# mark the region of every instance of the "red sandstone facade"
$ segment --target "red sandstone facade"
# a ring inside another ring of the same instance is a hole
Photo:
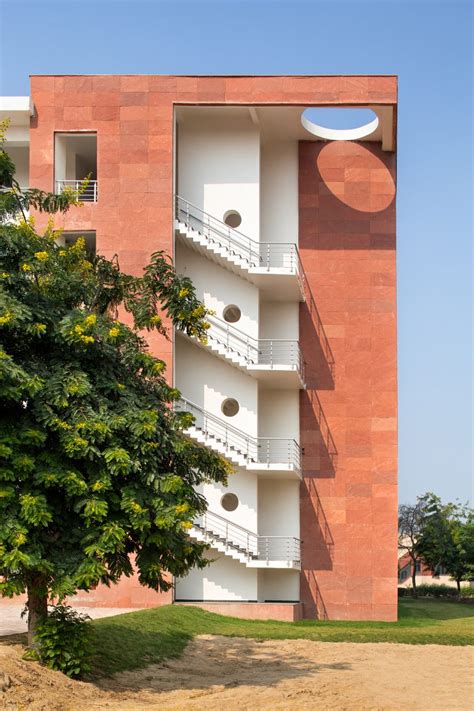
[[[306,304],[300,306],[300,340],[307,366],[307,390],[302,392],[300,411],[301,444],[304,450],[301,492],[301,531],[302,545],[301,604],[291,611],[255,612],[264,616],[345,619],[396,620],[397,588],[397,423],[395,224],[395,152],[382,150],[381,144],[358,141],[323,142],[303,141],[299,145],[299,247],[302,261],[335,359],[334,371],[331,375],[312,328]],[[30,185],[47,190],[54,189],[54,132],[91,130],[97,133],[97,171],[100,183],[100,200],[73,209],[63,219],[66,230],[95,230],[97,250],[108,257],[118,254],[122,270],[139,273],[153,250],[173,251],[173,213],[174,109],[179,105],[392,106],[396,119],[397,81],[392,76],[274,77],[72,76],[35,76],[31,78],[31,95],[36,111],[30,130]],[[88,594],[89,603],[106,606],[151,606],[171,601],[171,595],[159,595],[139,587],[134,581],[127,581],[112,590],[97,590]],[[150,344],[154,353],[165,360],[172,378],[172,343],[154,337]],[[231,614],[253,615],[246,606],[232,605]],[[46,218],[38,214],[37,223],[40,229]]]

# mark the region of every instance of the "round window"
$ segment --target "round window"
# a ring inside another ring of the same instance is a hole
[[[226,398],[222,404],[221,409],[224,415],[228,417],[232,417],[236,415],[239,411],[240,407],[238,401],[232,398]]]
[[[239,307],[235,305],[229,305],[224,308],[223,313],[223,317],[225,321],[230,323],[234,323],[239,321],[241,317],[241,311]]]
[[[233,210],[228,210],[224,215],[224,223],[233,228],[239,227],[242,221],[241,215],[237,211]]]
[[[222,496],[221,501],[221,505],[223,509],[229,512],[236,510],[239,504],[239,499],[235,494],[231,493],[227,493]]]

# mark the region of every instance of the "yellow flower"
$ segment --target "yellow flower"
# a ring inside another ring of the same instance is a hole
[[[45,324],[41,323],[35,323],[34,325],[33,323],[33,328],[38,334],[45,333],[47,328]]]
[[[81,336],[81,341],[86,344],[95,342],[95,338],[91,336]]]
[[[78,324],[74,327],[74,328],[72,332],[73,335],[80,335],[82,334],[84,330],[82,326]]]
[[[48,259],[48,253],[44,251],[39,251],[41,252],[36,252],[34,256],[39,260],[42,261],[44,261]]]
[[[31,271],[32,268],[31,265],[24,263],[21,268],[25,272]]]
[[[89,270],[92,268],[92,263],[86,260],[82,260],[81,264],[84,269]]]
[[[86,326],[90,326],[95,324],[97,320],[97,316],[95,314],[91,314],[84,319],[84,323]]]
[[[157,315],[151,317],[150,322],[151,323],[156,325],[161,323],[162,321],[161,317]]]
[[[181,528],[187,530],[191,529],[193,526],[192,522],[188,521],[183,521],[185,522],[181,522]]]
[[[175,510],[178,515],[187,512],[189,509],[189,505],[186,503],[185,503],[175,507]]]
[[[189,293],[189,289],[187,288],[182,288],[179,292],[179,297],[183,298],[187,296]]]
[[[13,317],[12,313],[7,311],[4,315],[0,317],[0,326],[6,325],[11,322]]]
[[[6,272],[2,272],[1,274],[0,272],[0,278],[5,279],[10,277],[10,274]]]
[[[67,254],[66,250],[60,250],[59,252],[59,256],[63,257],[67,255]]]
[[[124,390],[125,389],[125,385],[122,383],[118,383],[117,385],[120,390]]]
[[[114,338],[120,335],[120,328],[119,328],[115,326],[110,329],[108,335],[110,336],[108,337]]]

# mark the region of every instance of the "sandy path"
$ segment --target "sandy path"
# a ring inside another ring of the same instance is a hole
[[[406,708],[421,710],[441,709],[445,711],[473,708],[473,648],[426,645],[323,643],[300,640],[259,642],[240,638],[201,636],[190,643],[181,659],[151,666],[140,672],[127,672],[101,682],[99,687],[86,683],[68,681],[61,675],[21,660],[19,647],[0,645],[0,665],[14,680],[4,696],[4,708],[52,711],[70,711],[78,709],[160,709],[222,711],[243,711],[283,709],[378,710]]]

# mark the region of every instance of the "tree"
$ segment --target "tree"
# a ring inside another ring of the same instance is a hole
[[[442,566],[456,582],[459,592],[461,581],[471,579],[474,569],[474,511],[467,506],[456,503],[443,504],[440,498],[432,493],[427,493],[424,498],[425,502],[425,511],[421,530],[417,545],[418,551],[429,567],[436,573]]]
[[[398,545],[399,549],[404,550],[409,556],[411,564],[412,586],[412,596],[417,598],[416,575],[416,567],[419,557],[418,541],[421,534],[424,517],[425,504],[424,497],[418,497],[416,505],[400,505],[398,517]]]
[[[141,278],[122,273],[116,260],[87,256],[83,239],[68,247],[58,246],[59,233],[50,225],[43,236],[36,233],[33,220],[11,219],[33,207],[51,214],[77,203],[77,194],[52,195],[35,189],[21,193],[14,179],[14,166],[2,146],[0,153],[0,439],[0,591],[5,597],[27,592],[29,645],[33,644],[38,622],[47,616],[47,602],[102,583],[110,584],[132,574],[135,563],[140,583],[156,590],[170,589],[170,575],[183,576],[194,566],[204,567],[204,545],[189,539],[188,530],[195,515],[205,510],[205,501],[194,487],[204,481],[225,482],[231,466],[217,454],[192,442],[181,433],[192,421],[190,414],[177,412],[172,405],[180,394],[165,382],[165,363],[149,354],[142,332],[154,330],[169,338],[165,318],[188,334],[205,340],[207,311],[197,298],[191,280],[177,275],[164,253],[154,253]],[[132,325],[127,325],[117,318],[119,307]]]

